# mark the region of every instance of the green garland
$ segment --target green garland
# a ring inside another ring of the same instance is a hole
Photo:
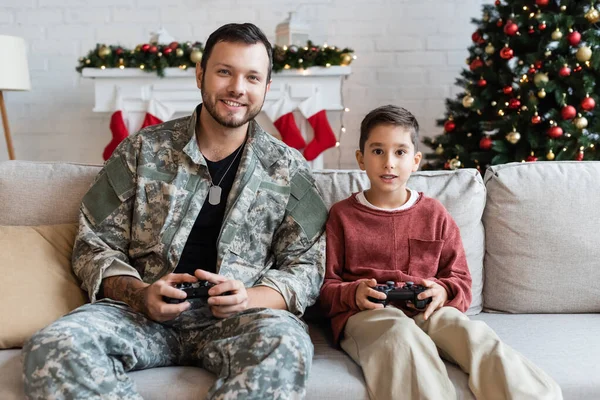
[[[167,45],[157,44],[141,44],[132,49],[117,45],[111,45],[97,44],[95,49],[88,52],[87,56],[79,58],[79,64],[75,69],[81,73],[84,68],[138,68],[148,72],[154,73],[163,78],[165,69],[174,67],[183,69],[192,68],[201,60],[204,49],[201,42],[173,42]],[[334,46],[316,46],[310,40],[305,47],[293,46],[285,47],[275,46],[273,50],[273,68],[275,72],[285,69],[299,69],[317,66],[323,67],[334,66],[348,66],[354,59],[353,50],[348,48],[340,49]]]

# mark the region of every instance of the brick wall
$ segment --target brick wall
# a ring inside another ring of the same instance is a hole
[[[224,23],[249,21],[258,24],[273,42],[276,26],[293,10],[311,23],[313,42],[354,48],[358,58],[352,65],[352,74],[344,84],[345,103],[351,111],[344,116],[347,130],[338,149],[329,150],[325,155],[325,168],[355,168],[354,153],[358,140],[358,127],[362,118],[371,108],[391,102],[408,108],[419,118],[423,135],[433,135],[439,132],[434,120],[443,115],[445,98],[458,92],[453,83],[464,63],[473,29],[469,19],[480,16],[481,0],[300,0],[296,1],[246,0],[2,0],[0,7],[0,33],[24,37],[28,43],[32,92],[5,92],[15,149],[18,159],[102,163],[101,152],[110,139],[108,114],[93,113],[93,87],[89,80],[81,78],[75,70],[78,57],[85,55],[98,42],[113,44],[119,43],[130,47],[148,40],[151,32],[162,26],[178,40],[198,40],[204,43],[209,33]],[[0,161],[8,158],[3,137],[0,135]],[[329,115],[335,129],[339,116]]]

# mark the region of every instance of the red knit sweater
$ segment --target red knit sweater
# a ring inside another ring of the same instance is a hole
[[[334,341],[338,342],[348,319],[359,311],[354,298],[360,279],[375,278],[380,285],[388,281],[422,283],[422,279],[430,279],[442,285],[448,293],[448,302],[444,305],[454,307],[463,312],[467,310],[471,302],[471,279],[458,227],[441,203],[420,193],[417,202],[408,209],[391,212],[375,210],[360,204],[356,198],[356,194],[332,206],[326,227],[327,243],[327,260],[325,280],[320,295],[320,303],[327,316],[331,318]],[[398,304],[408,315],[416,315],[415,311]]]

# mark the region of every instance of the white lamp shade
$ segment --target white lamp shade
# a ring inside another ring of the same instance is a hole
[[[12,90],[25,91],[31,89],[30,79],[28,66],[26,42],[23,38],[4,35],[0,35],[0,66],[0,90]]]

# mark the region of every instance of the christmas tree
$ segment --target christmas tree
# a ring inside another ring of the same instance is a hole
[[[463,70],[456,84],[465,89],[456,99],[446,99],[446,117],[438,121],[438,125],[443,127],[444,133],[432,138],[425,138],[424,143],[434,151],[426,156],[427,162],[423,169],[453,169],[468,167],[483,170],[490,165],[526,161],[563,160],[600,160],[600,107],[596,107],[600,92],[600,75],[600,32],[597,24],[600,20],[596,1],[543,0],[498,1],[484,6],[482,19],[472,19],[477,28],[472,36],[473,44],[469,47],[468,68]]]

